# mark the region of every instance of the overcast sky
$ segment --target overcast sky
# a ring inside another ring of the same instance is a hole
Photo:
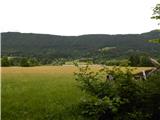
[[[0,9],[1,15],[0,22],[0,26],[1,32],[14,31],[18,32],[33,33],[42,33],[62,35],[71,35],[92,34],[120,34],[137,33],[141,33],[150,31],[159,27],[156,21],[150,19],[152,12],[153,7],[160,1],[158,0],[1,0]]]

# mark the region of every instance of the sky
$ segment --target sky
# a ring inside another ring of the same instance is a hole
[[[158,29],[158,22],[155,20],[149,18],[152,16],[152,10],[156,4],[160,0],[1,0],[0,9],[1,18],[0,19],[0,32],[6,32],[10,31],[14,32],[33,33],[55,34],[58,35],[72,35],[93,34],[132,34],[139,33],[148,32],[155,29]]]

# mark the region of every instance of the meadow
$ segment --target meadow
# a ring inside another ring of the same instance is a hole
[[[1,96],[2,96],[1,101],[2,107],[1,109],[2,113],[1,115],[3,120],[79,120],[83,119],[78,116],[76,105],[80,102],[81,97],[87,95],[81,91],[77,86],[78,84],[75,80],[74,76],[74,72],[76,72],[79,70],[77,68],[71,65],[64,66],[52,66],[30,67],[2,67],[1,72],[2,77]],[[93,65],[95,66],[91,66],[91,69],[94,70],[101,68],[101,66]],[[146,69],[151,69],[149,68],[138,68],[133,72],[137,72]]]

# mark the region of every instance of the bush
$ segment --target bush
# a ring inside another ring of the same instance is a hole
[[[10,63],[8,57],[2,57],[1,60],[1,66],[5,67],[10,66]]]
[[[131,55],[129,59],[130,64],[128,65],[133,66],[147,67],[152,67],[153,65],[150,60],[149,56],[145,55],[133,54],[135,55]]]
[[[141,80],[136,80],[131,72],[132,70],[127,69],[122,71],[118,68],[115,67],[114,69],[110,70],[106,68],[101,69],[97,72],[92,72],[89,67],[90,66],[84,66],[86,67],[81,67],[79,68],[79,72],[75,74],[76,76],[76,80],[80,83],[79,86],[82,90],[88,94],[88,97],[82,98],[82,100],[80,104],[79,105],[80,114],[84,117],[88,119],[97,120],[147,120],[149,119],[158,120],[160,111],[160,102],[159,104],[160,98],[160,75],[158,72],[157,74],[152,76],[145,81]],[[110,79],[106,78],[106,75],[111,75],[113,79]]]
[[[25,67],[29,67],[30,66],[27,58],[22,58],[20,62],[20,66]]]

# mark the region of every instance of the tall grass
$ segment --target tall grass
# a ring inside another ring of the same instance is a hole
[[[73,66],[55,66],[53,67],[45,66],[43,67],[30,67],[26,68],[22,67],[10,67],[2,68],[2,100],[1,98],[2,106],[2,120],[80,120],[81,118],[77,115],[77,111],[76,106],[80,101],[81,96],[85,96],[76,85],[77,85],[76,81],[74,79],[73,72],[77,71],[77,69]],[[93,70],[96,70],[100,68],[100,66],[92,66]],[[150,69],[148,68],[139,68],[137,71],[144,69]]]
[[[73,75],[69,74],[29,74],[25,73],[19,74],[9,74],[3,73],[2,76],[2,119],[5,120],[76,120],[80,119],[76,114],[76,108],[72,106],[76,106],[80,99],[84,94],[76,87],[76,85]]]

